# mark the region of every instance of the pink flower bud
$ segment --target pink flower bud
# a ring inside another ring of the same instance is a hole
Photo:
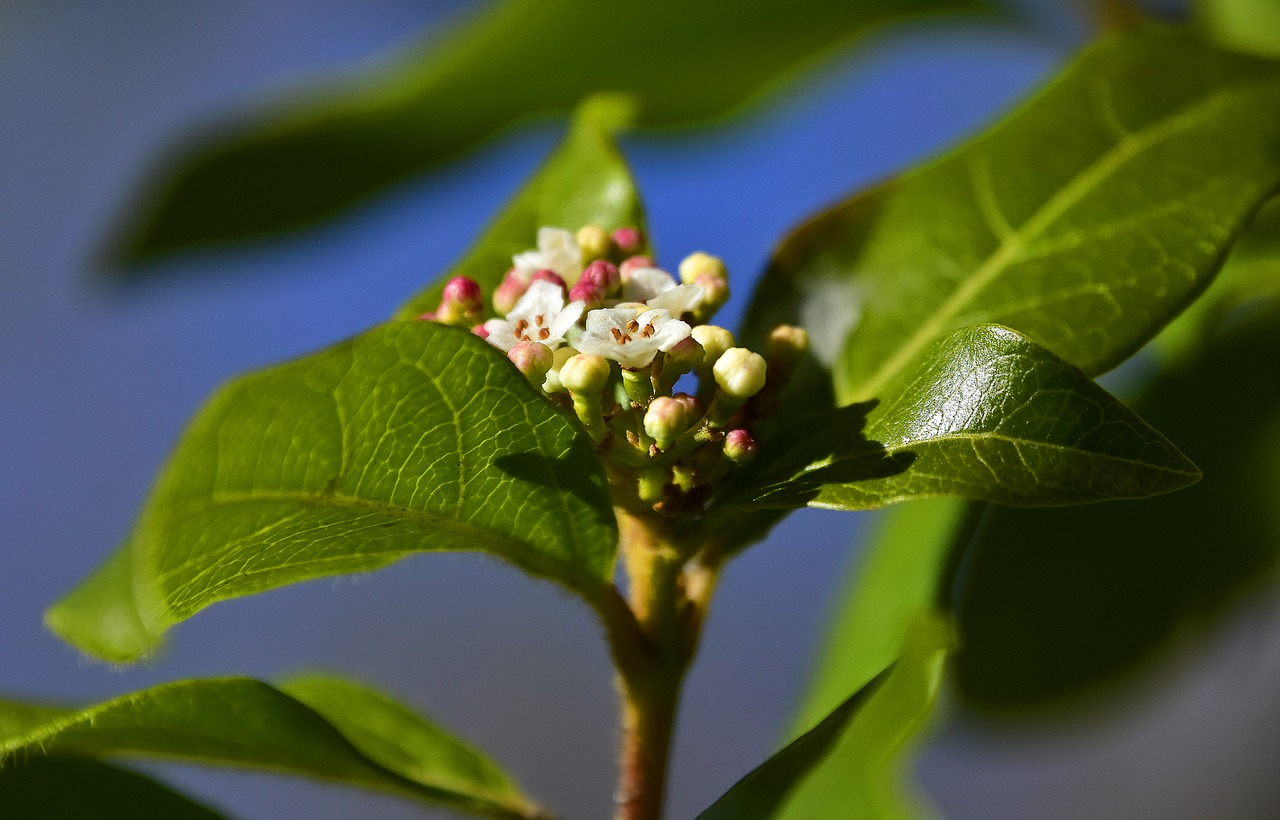
[[[613,242],[623,254],[631,255],[640,251],[643,246],[643,237],[640,231],[632,227],[621,227],[612,232]]]
[[[720,308],[729,300],[729,288],[725,278],[703,274],[696,279],[696,283],[702,290],[702,301],[694,311],[696,320],[702,323],[708,322]]]
[[[554,363],[554,353],[550,348],[539,342],[523,341],[518,343],[509,350],[507,354],[508,359],[536,386],[541,385]]]
[[[728,431],[724,441],[724,453],[731,460],[737,463],[744,463],[754,458],[758,450],[758,444],[747,430],[740,428]]]
[[[579,282],[591,281],[601,286],[606,294],[617,291],[621,286],[621,277],[618,267],[606,260],[598,259],[589,264],[583,272]]]
[[[605,288],[596,282],[588,279],[584,276],[569,292],[569,302],[583,302],[588,310],[600,307],[603,303],[607,295]]]
[[[653,259],[647,256],[631,256],[624,260],[619,267],[620,276],[622,281],[625,282],[629,280],[632,273],[637,270],[655,267]]]
[[[530,284],[535,281],[544,281],[549,282],[561,288],[562,292],[567,291],[567,285],[564,279],[554,271],[549,269],[541,269],[534,272],[530,279]]]
[[[682,392],[672,396],[672,399],[684,406],[689,419],[694,420],[701,418],[704,415],[705,409],[702,404],[695,396]]]
[[[487,339],[489,337],[489,333],[483,324],[477,324],[472,328],[471,332],[475,335],[483,339]]]
[[[679,435],[689,428],[691,420],[685,405],[672,397],[659,396],[653,399],[647,409],[643,419],[643,424],[646,434],[654,440],[660,450],[667,450]]]
[[[447,324],[466,326],[479,316],[483,309],[483,293],[478,283],[466,276],[458,276],[450,279],[444,287],[441,302],[436,312],[436,321]]]
[[[506,316],[528,289],[529,282],[522,278],[515,269],[511,269],[505,276],[503,281],[494,292],[493,301],[495,311],[500,315]]]

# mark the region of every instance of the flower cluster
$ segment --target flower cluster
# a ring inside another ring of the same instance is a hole
[[[767,358],[735,344],[732,333],[709,322],[729,296],[727,272],[719,258],[696,252],[682,260],[674,277],[644,254],[644,239],[636,229],[624,227],[610,233],[591,224],[575,232],[548,226],[538,230],[537,248],[518,253],[492,297],[492,318],[479,322],[486,313],[480,285],[465,276],[447,282],[439,308],[421,318],[468,328],[502,351],[537,388],[579,420],[608,465],[616,487],[634,488],[635,500],[663,515],[697,513],[716,485],[738,464],[751,459],[758,448],[749,428],[767,412],[797,360],[808,350],[808,337],[802,329],[784,325],[771,334]],[[684,376],[696,376],[698,387],[678,392]]]

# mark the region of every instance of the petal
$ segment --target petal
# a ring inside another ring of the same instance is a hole
[[[673,316],[678,317],[686,313],[694,311],[703,301],[703,288],[696,284],[683,284],[661,293],[647,302],[648,307],[666,309]]]
[[[633,272],[623,286],[623,298],[630,301],[647,302],[661,294],[676,287],[676,280],[668,273],[658,268],[640,268]]]
[[[549,327],[553,337],[564,338],[566,334],[578,321],[585,309],[585,303],[576,300],[563,308],[552,320]]]
[[[564,297],[562,289],[558,285],[542,280],[534,281],[508,314],[508,319],[521,320],[532,320],[533,316],[541,315],[545,318],[555,317],[564,307]]]
[[[519,340],[515,337],[514,326],[511,322],[501,319],[489,319],[483,325],[488,335],[485,340],[490,344],[504,351],[509,351]]]

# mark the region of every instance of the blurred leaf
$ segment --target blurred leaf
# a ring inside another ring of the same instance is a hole
[[[445,282],[451,276],[466,275],[479,283],[490,296],[512,265],[512,255],[532,247],[540,226],[557,226],[572,230],[592,223],[609,230],[623,226],[644,228],[644,217],[639,195],[626,164],[612,137],[632,119],[634,102],[616,95],[598,95],[580,105],[566,139],[505,207],[464,258],[444,278],[413,297],[397,313],[397,318],[410,319],[437,308]]]
[[[460,810],[497,818],[530,818],[542,816],[493,763],[413,713],[378,694],[344,682],[313,678],[279,689],[244,677],[181,681],[130,694],[88,708],[61,708],[0,701],[0,755],[150,756],[194,762],[253,767],[335,781],[415,797]]]
[[[970,547],[957,582],[957,610],[964,643],[956,668],[959,687],[971,701],[992,707],[1044,704],[1083,692],[1131,670],[1187,627],[1217,615],[1245,591],[1274,574],[1280,559],[1280,388],[1275,360],[1280,347],[1280,310],[1273,301],[1271,310],[1245,320],[1159,376],[1136,403],[1142,413],[1168,431],[1205,468],[1204,482],[1173,497],[1128,504],[1103,504],[1071,512],[991,509]]]
[[[334,89],[319,88],[313,99],[224,128],[215,138],[194,141],[176,154],[143,204],[140,216],[117,241],[115,255],[129,263],[194,246],[258,236],[311,224],[402,178],[461,151],[518,121],[542,114],[563,112],[594,91],[621,91],[639,99],[641,124],[678,125],[727,114],[874,26],[912,14],[975,9],[978,0],[796,0],[785,7],[766,0],[689,3],[671,0],[606,5],[586,0],[507,0],[474,17],[437,42],[417,47],[380,71]]]
[[[43,820],[220,820],[221,815],[143,775],[98,761],[74,757],[48,757],[38,754],[30,754],[0,763],[0,816],[17,820],[28,818]]]
[[[1198,479],[1200,473],[1173,445],[1078,370],[1010,330],[996,326],[976,326],[955,331],[937,343],[885,389],[883,402],[854,405],[797,423],[802,432],[779,432],[765,452],[740,474],[739,496],[727,499],[727,505],[869,509],[909,499],[953,495],[1025,506],[1076,504],[1103,499],[1143,497],[1184,487]]]
[[[939,618],[918,623],[902,646],[902,655],[892,667],[878,674],[806,732],[737,783],[710,808],[698,816],[700,820],[759,820],[845,818],[889,818],[904,816],[905,809],[896,793],[899,773],[895,755],[926,718],[941,681],[942,667],[951,639],[949,626]]]
[[[602,465],[581,430],[533,388],[499,351],[469,333],[429,322],[387,324],[313,356],[238,378],[218,392],[191,424],[155,488],[127,546],[129,557],[116,557],[47,613],[51,629],[81,649],[118,662],[131,660],[158,641],[164,630],[212,603],[326,575],[370,571],[418,551],[480,550],[508,559],[530,573],[554,579],[589,598],[610,585],[617,533]]]
[[[1198,22],[1216,41],[1228,47],[1267,56],[1280,57],[1280,4],[1274,0],[1195,0],[1194,6]]]
[[[748,321],[750,338],[758,339],[778,322],[794,322],[812,329],[815,353],[833,372],[840,403],[876,398],[938,338],[959,327],[988,322],[1009,325],[1092,375],[1104,371],[1130,355],[1204,288],[1241,227],[1280,182],[1280,65],[1208,48],[1191,35],[1161,28],[1146,28],[1093,45],[1041,92],[986,133],[921,168],[855,197],[800,228],[785,241],[758,289]]]

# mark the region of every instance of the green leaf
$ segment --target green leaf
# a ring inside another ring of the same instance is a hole
[[[38,753],[0,762],[0,816],[11,818],[39,818],[43,820],[221,820],[222,816],[146,776],[98,761],[74,757],[45,757]]]
[[[369,571],[420,551],[479,550],[508,559],[528,572],[554,579],[589,599],[609,588],[617,536],[603,466],[579,428],[529,385],[501,353],[469,333],[434,323],[387,324],[318,354],[234,380],[215,395],[190,426],[157,483],[126,549],[47,614],[49,626],[70,643],[116,662],[134,659],[169,627],[214,602],[325,575]]]
[[[61,708],[0,701],[0,755],[117,757],[142,756],[268,769],[402,794],[485,816],[500,818],[531,818],[543,816],[490,761],[414,713],[376,693],[339,681],[310,678],[279,688],[243,677],[182,681],[156,687],[85,708]]]
[[[293,106],[222,128],[215,138],[189,141],[154,179],[127,234],[117,239],[115,255],[130,263],[185,248],[259,236],[315,223],[406,176],[468,148],[508,126],[536,115],[566,111],[594,91],[621,91],[639,99],[641,123],[668,127],[723,115],[745,104],[874,26],[912,14],[973,9],[977,0],[796,0],[785,8],[768,1],[689,3],[667,0],[613,6],[586,0],[507,0],[470,19],[441,40],[417,46],[372,74],[346,82],[336,94],[331,83]]]
[[[1280,4],[1272,0],[1196,0],[1194,7],[1198,22],[1215,40],[1225,46],[1248,52],[1274,57],[1280,57]]]
[[[1030,337],[1092,375],[1107,370],[1135,351],[1206,286],[1241,227],[1280,182],[1280,117],[1280,65],[1206,47],[1190,33],[1147,27],[1092,46],[1042,91],[987,132],[933,162],[845,202],[800,228],[785,241],[756,293],[747,336],[755,340],[781,321],[801,324],[813,330],[815,353],[832,370],[840,403],[877,398],[940,338],[956,328],[981,323],[1002,323]]]
[[[1183,487],[1199,479],[1199,471],[1173,445],[1077,369],[1004,327],[976,326],[956,331],[932,346],[911,369],[885,388],[883,402],[854,405],[797,424],[805,433],[778,432],[771,440],[773,455],[763,455],[739,475],[738,496],[729,498],[726,505],[866,509],[910,499],[952,495],[1024,506],[1065,505],[1114,498],[1142,497]]]
[[[1175,496],[1129,504],[1103,504],[1071,512],[991,509],[966,553],[954,597],[964,646],[956,662],[957,682],[969,701],[987,707],[1047,706],[1141,671],[1154,652],[1201,624],[1213,623],[1244,594],[1273,579],[1280,564],[1280,520],[1275,502],[1280,493],[1280,396],[1275,359],[1280,346],[1280,302],[1240,320],[1193,356],[1185,355],[1159,375],[1135,403],[1142,413],[1172,434],[1205,468],[1205,481]]]
[[[919,622],[902,647],[902,655],[894,665],[874,677],[813,726],[748,775],[699,816],[699,820],[781,820],[785,818],[884,818],[902,816],[903,809],[895,793],[899,770],[894,757],[920,725],[937,694],[950,638],[950,629],[942,619]]]
[[[556,226],[573,230],[591,223],[609,230],[623,226],[643,228],[644,218],[639,195],[626,164],[613,139],[613,134],[627,124],[634,114],[634,101],[615,95],[599,95],[582,103],[563,142],[499,215],[464,258],[445,278],[413,297],[397,313],[397,318],[410,319],[437,308],[446,278],[463,274],[478,282],[489,295],[499,285],[512,263],[512,256],[531,247],[541,226]]]

